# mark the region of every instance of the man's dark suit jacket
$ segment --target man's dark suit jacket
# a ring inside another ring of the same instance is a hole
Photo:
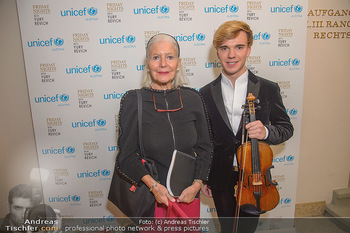
[[[218,78],[205,86],[200,90],[207,108],[213,137],[214,154],[211,168],[209,176],[208,185],[213,189],[224,191],[228,189],[229,182],[228,181],[232,179],[233,173],[232,171],[234,155],[241,143],[242,131],[242,120],[237,135],[234,135],[224,105],[221,88],[221,74]],[[251,93],[261,102],[257,105],[262,108],[256,111],[256,119],[261,121],[269,131],[269,135],[265,142],[269,144],[279,144],[289,139],[293,134],[293,127],[284,107],[278,84],[255,75],[249,71],[248,78],[248,85],[247,94]]]

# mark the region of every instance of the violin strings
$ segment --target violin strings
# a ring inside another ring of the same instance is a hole
[[[242,167],[240,170],[245,170],[246,158],[247,154],[248,140],[248,134],[247,132],[244,147],[242,147],[244,152],[242,155],[243,156]],[[239,177],[239,180],[242,180],[239,182],[239,186],[238,199],[236,205],[237,205],[236,207],[240,208],[241,198],[241,194],[242,194],[244,178],[245,174],[243,174],[243,177]],[[236,213],[236,219],[234,225],[234,232],[236,232],[238,228],[238,223],[237,219],[239,218],[240,214],[240,213],[239,209],[238,210]],[[241,159],[242,161],[242,156]],[[241,176],[241,173],[240,174]]]

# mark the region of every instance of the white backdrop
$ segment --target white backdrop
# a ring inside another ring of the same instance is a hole
[[[127,90],[139,88],[145,53],[145,44],[151,36],[160,32],[169,33],[177,39],[181,48],[181,57],[192,88],[199,89],[219,74],[221,65],[212,44],[212,39],[215,29],[224,22],[230,20],[242,20],[249,23],[254,33],[254,41],[251,54],[246,64],[253,73],[279,83],[284,102],[295,129],[294,137],[282,145],[274,146],[274,161],[273,178],[279,182],[280,204],[273,210],[265,214],[266,217],[294,217],[301,123],[305,56],[307,13],[307,0],[292,1],[288,0],[264,1],[231,1],[207,0],[188,1],[106,0],[95,1],[77,0],[72,1],[66,0],[57,1],[49,0],[17,0],[18,9],[36,143],[42,179],[45,202],[62,212],[64,217],[108,217],[112,215],[107,208],[107,196],[117,150],[116,131],[120,99]],[[202,197],[201,216],[206,217],[216,216],[214,205],[211,200]]]

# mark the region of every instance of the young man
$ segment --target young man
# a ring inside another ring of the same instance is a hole
[[[8,198],[8,205],[9,213],[5,217],[2,223],[0,228],[0,232],[10,232],[23,231],[25,225],[25,215],[26,211],[28,211],[33,207],[40,204],[42,197],[37,188],[35,190],[31,185],[23,184],[19,184],[12,188],[9,193]]]
[[[289,139],[293,134],[293,128],[282,101],[278,84],[255,75],[245,67],[246,60],[250,53],[253,40],[253,34],[251,28],[246,23],[239,21],[228,21],[221,25],[215,33],[213,43],[217,51],[217,55],[222,65],[222,71],[219,77],[205,86],[200,90],[206,104],[213,136],[214,154],[208,182],[202,190],[206,196],[213,197],[219,219],[221,226],[221,232],[227,232],[231,233],[233,230],[233,221],[232,217],[235,217],[236,200],[234,187],[237,183],[239,174],[238,169],[239,163],[236,158],[236,153],[238,148],[241,144],[242,132],[242,117],[243,109],[241,108],[246,102],[246,97],[251,92],[259,101],[260,110],[256,112],[256,121],[248,123],[246,126],[249,138],[255,138],[263,141],[269,144],[279,144]],[[254,216],[248,224],[244,225],[239,225],[239,230],[246,232],[254,232],[258,221],[258,215],[253,215],[240,211],[240,216]],[[224,217],[231,217],[231,219],[223,218]]]

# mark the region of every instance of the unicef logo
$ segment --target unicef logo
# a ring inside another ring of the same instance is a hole
[[[230,6],[229,10],[231,11],[229,12],[236,13],[237,13],[239,9],[239,6],[235,5],[231,5],[233,6]]]
[[[75,152],[75,148],[71,146],[70,146],[66,148],[66,152],[69,154],[73,154]]]
[[[287,113],[289,113],[289,115],[293,116],[297,115],[298,111],[298,110],[294,108],[292,109],[287,109]]]
[[[290,204],[291,202],[291,198],[287,198],[283,200],[283,203],[286,204]]]
[[[298,110],[293,108],[292,110],[291,108],[290,115],[296,116],[295,115],[297,114]]]
[[[111,174],[110,170],[106,169],[105,169],[101,172],[102,176],[109,176]]]
[[[59,96],[60,100],[63,102],[67,102],[69,99],[69,95],[63,94]]]
[[[132,35],[130,35],[126,37],[126,38],[127,43],[131,43],[130,44],[135,42],[136,41],[136,37]]]
[[[90,16],[94,16],[97,15],[98,11],[98,9],[96,8],[92,7],[88,9],[88,13]]]
[[[160,8],[160,12],[164,14],[168,14],[170,10],[170,8],[168,6],[164,5],[161,7]]]
[[[73,201],[75,202],[79,202],[81,199],[81,197],[77,195],[74,195],[72,198]]]
[[[101,72],[102,68],[102,66],[95,64],[97,65],[92,66],[92,70],[94,73],[98,73]]]
[[[199,41],[204,41],[205,39],[205,34],[201,33],[200,33],[196,35],[196,39]]]
[[[295,59],[292,60],[292,65],[295,66],[299,66],[300,64],[300,59],[295,58]]]
[[[300,5],[298,5],[294,7],[295,12],[297,13],[301,13],[303,9],[304,8]]]
[[[265,40],[269,40],[271,38],[271,34],[267,32],[266,32],[262,34],[262,39]]]
[[[287,155],[287,160],[288,162],[292,162],[294,160],[294,156],[290,155],[288,157]]]
[[[54,40],[54,44],[57,46],[62,46],[64,44],[64,40],[61,38],[57,38]]]
[[[100,119],[97,121],[97,125],[101,127],[105,126],[106,124],[106,120],[102,119]]]
[[[108,217],[106,218],[108,222],[111,222],[115,220],[115,217],[112,215],[108,215],[110,216],[106,216]]]

